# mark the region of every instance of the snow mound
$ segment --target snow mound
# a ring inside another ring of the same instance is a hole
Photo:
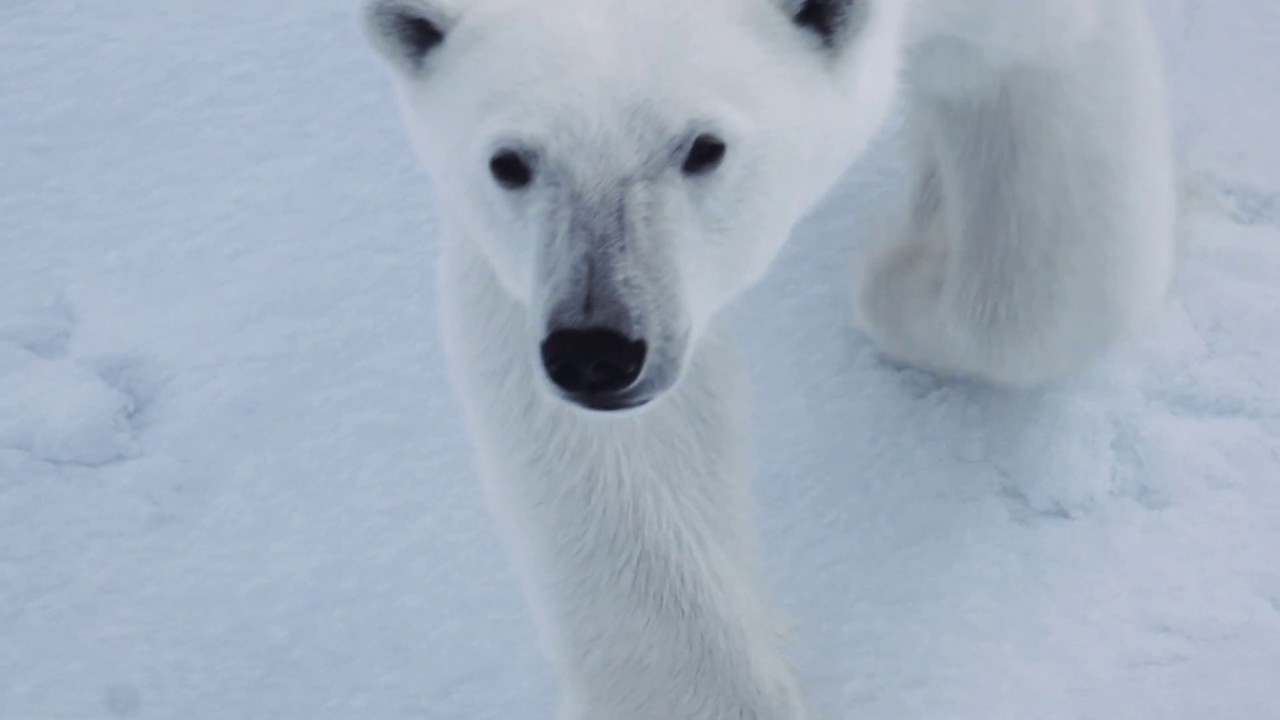
[[[69,359],[45,358],[18,343],[0,341],[0,450],[22,451],[49,463],[97,466],[133,457],[137,451],[131,420],[135,404],[127,394],[112,386],[94,369]],[[42,348],[51,336],[37,332]]]

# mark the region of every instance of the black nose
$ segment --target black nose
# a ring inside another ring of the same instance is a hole
[[[630,387],[640,375],[644,364],[647,349],[644,340],[633,340],[613,331],[601,329],[578,330],[565,329],[552,332],[542,343],[541,353],[544,366],[552,382],[567,393],[588,399],[620,393]]]

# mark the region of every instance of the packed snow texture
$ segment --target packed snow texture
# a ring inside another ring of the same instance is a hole
[[[430,186],[407,150],[384,73],[359,39],[348,0],[175,2],[6,0],[0,11],[0,717],[4,720],[119,717],[204,719],[477,718],[528,720],[553,716],[556,696],[504,549],[491,528],[441,358],[433,309],[435,246]],[[755,378],[758,517],[773,595],[794,626],[796,657],[817,718],[1275,720],[1280,717],[1280,117],[1280,11],[1273,0],[1163,0],[1154,8],[1166,45],[1187,188],[1186,252],[1177,288],[1156,328],[1084,377],[1040,393],[1001,392],[886,364],[850,326],[850,277],[900,185],[891,142],[882,143],[800,230],[768,280],[739,306],[745,355]]]

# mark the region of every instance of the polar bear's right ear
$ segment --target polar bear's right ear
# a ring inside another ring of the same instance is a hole
[[[373,46],[396,68],[406,72],[416,72],[422,69],[430,55],[443,43],[453,22],[451,15],[437,0],[368,0],[363,13],[363,24],[366,35]]]

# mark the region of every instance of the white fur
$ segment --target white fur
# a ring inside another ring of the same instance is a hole
[[[400,63],[397,74],[409,133],[437,184],[446,225],[441,282],[446,345],[496,512],[509,529],[547,649],[563,681],[565,720],[794,720],[806,716],[754,569],[744,443],[744,394],[720,311],[764,272],[798,219],[822,196],[882,123],[901,84],[908,108],[907,157],[916,178],[896,235],[871,262],[857,292],[860,323],[886,353],[923,367],[1019,385],[1059,378],[1103,352],[1157,309],[1172,271],[1174,202],[1167,123],[1156,52],[1139,0],[866,0],[872,13],[846,40],[829,49],[789,22],[793,0],[374,0],[423,8],[449,28],[447,41],[416,71]],[[536,358],[547,309],[546,267],[566,251],[561,219],[571,196],[593,203],[616,187],[644,262],[626,271],[649,289],[641,295],[690,335],[679,382],[644,410],[604,415],[579,410],[549,393]],[[496,143],[533,142],[578,188],[547,187],[514,196],[494,186],[485,164]],[[662,143],[702,123],[711,123],[731,148],[714,178],[694,183],[662,169]],[[391,40],[374,31],[374,40],[394,56]]]
[[[869,264],[859,290],[859,321],[884,352],[914,365],[1016,385],[1032,385],[1060,378],[1088,362],[1141,325],[1159,306],[1171,277],[1174,254],[1175,194],[1163,90],[1156,50],[1140,2],[1023,3],[1013,15],[1028,24],[1022,34],[998,24],[1012,38],[988,37],[959,21],[957,35],[936,35],[913,46],[908,67],[908,126],[905,143],[915,177],[913,194],[892,242]],[[1046,6],[1043,18],[1025,17],[1032,5]],[[1031,53],[1036,41],[1048,46],[1045,57]],[[987,0],[976,7],[1008,5],[1011,1]]]

